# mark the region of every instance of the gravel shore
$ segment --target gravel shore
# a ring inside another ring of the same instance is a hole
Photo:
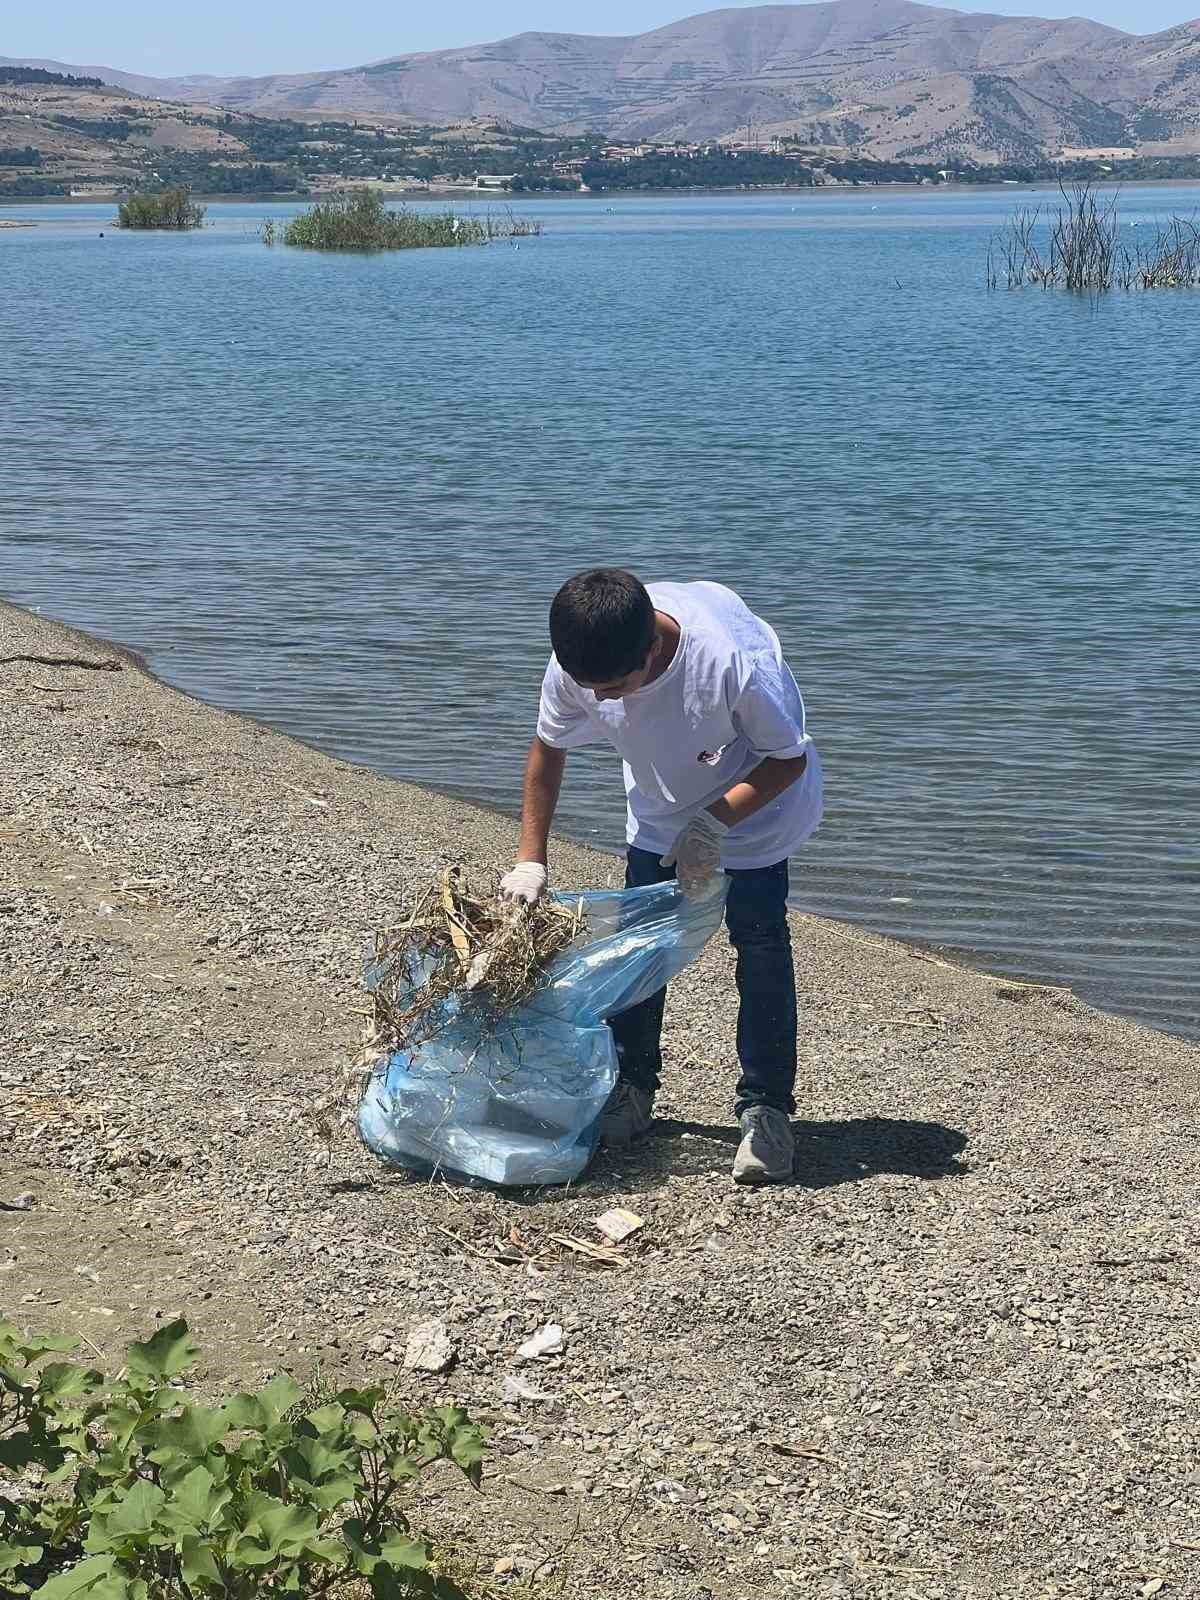
[[[969,1597],[1200,1595],[1200,1283],[1195,1264],[1200,1049],[1093,1011],[1067,994],[987,978],[826,921],[796,916],[794,934],[803,1023],[796,1184],[759,1193],[731,1187],[734,992],[730,951],[716,943],[670,992],[667,1074],[656,1133],[628,1159],[601,1158],[573,1189],[494,1195],[384,1172],[348,1140],[327,1157],[298,1114],[354,1055],[363,1019],[359,958],[370,933],[447,860],[507,864],[516,840],[512,821],[350,766],[164,687],[114,648],[14,608],[0,608],[0,1305],[21,1324],[79,1334],[110,1359],[162,1318],[183,1311],[204,1348],[204,1384],[250,1381],[273,1369],[391,1378],[414,1404],[455,1397],[492,1432],[483,1496],[438,1481],[416,1520],[477,1550],[490,1583],[579,1596],[746,1600],[780,1596]],[[601,1265],[562,1240],[600,1241],[593,1219],[617,1204],[645,1219],[618,1266]],[[438,1376],[403,1368],[409,1332],[432,1317],[446,1325],[455,1360]],[[557,842],[552,878],[581,887],[615,880],[614,859]],[[516,1346],[551,1321],[564,1329],[562,1355],[524,1365]],[[539,1397],[514,1399],[513,1376]]]

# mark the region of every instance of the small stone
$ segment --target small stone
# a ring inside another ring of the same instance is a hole
[[[407,1342],[404,1358],[404,1367],[409,1370],[439,1373],[446,1371],[453,1362],[455,1353],[447,1328],[441,1321],[434,1320],[421,1324],[412,1331]]]
[[[543,1403],[553,1398],[550,1394],[536,1388],[525,1379],[516,1375],[508,1375],[503,1380],[501,1386],[501,1398],[504,1403],[509,1405],[524,1401],[535,1403]]]
[[[541,1328],[519,1346],[517,1352],[518,1358],[524,1361],[534,1361],[560,1354],[563,1348],[563,1330],[560,1324],[550,1323]]]

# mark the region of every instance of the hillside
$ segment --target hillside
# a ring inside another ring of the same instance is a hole
[[[716,10],[634,37],[598,37],[537,32],[478,46],[400,56],[342,71],[250,78],[191,77],[156,80],[103,68],[72,69],[177,101],[215,104],[262,116],[367,115],[405,116],[436,124],[480,117],[563,133],[596,128],[619,138],[704,140],[793,136],[815,146],[847,146],[878,158],[1020,160],[1080,148],[1132,147],[1148,154],[1200,151],[1200,21],[1142,38],[1081,18],[1057,20],[973,14],[901,0],[822,0],[819,4]]]
[[[155,101],[95,82],[5,82],[7,69],[0,65],[0,197],[99,193],[154,185],[159,179],[188,181],[194,171],[216,172],[223,190],[275,188],[275,175],[250,146],[270,140],[275,124],[232,115],[224,109]]]
[[[402,189],[418,188],[436,179],[440,186],[471,186],[480,174],[525,172],[524,187],[550,187],[555,162],[593,156],[595,143],[527,133],[524,137],[491,124],[464,120],[446,128],[420,125],[399,117],[328,118],[265,118],[224,108],[151,99],[104,84],[81,69],[71,76],[50,63],[33,67],[0,64],[0,199],[86,197],[184,184],[198,194],[306,194],[362,180]],[[793,161],[787,169],[794,181],[807,181]],[[553,180],[558,187],[575,188],[579,178]]]

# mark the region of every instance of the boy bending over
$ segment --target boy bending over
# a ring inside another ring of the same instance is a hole
[[[822,803],[821,759],[806,731],[803,702],[774,632],[729,589],[712,582],[650,584],[648,588],[627,571],[599,568],[574,576],[557,592],[550,610],[551,659],[544,675],[538,723],[525,768],[519,860],[502,882],[502,893],[533,903],[547,886],[547,843],[569,749],[606,740],[623,756],[627,806],[627,887],[675,879],[689,898],[714,892],[722,870],[729,879],[726,920],[736,959],[739,1076],[734,1107],[743,1133],[732,1172],[737,1183],[781,1182],[792,1175],[797,1019],[794,974],[786,913],[788,858],[818,827]],[[611,1148],[624,1148],[649,1130],[660,1076],[664,991],[609,1020],[618,1052],[619,1079],[601,1122],[601,1139]]]

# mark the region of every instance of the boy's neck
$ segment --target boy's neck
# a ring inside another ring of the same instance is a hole
[[[656,610],[656,636],[652,654],[652,660],[645,682],[647,686],[662,676],[674,659],[681,635],[681,630],[677,621],[666,613]]]

